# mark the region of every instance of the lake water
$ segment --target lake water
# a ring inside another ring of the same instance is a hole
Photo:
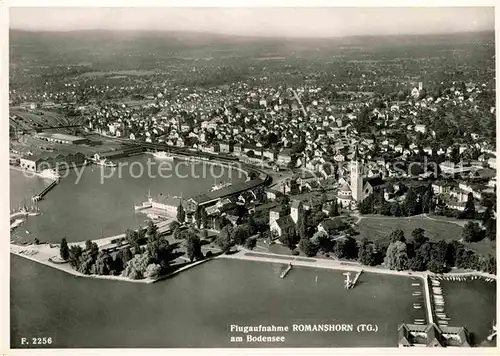
[[[123,169],[104,168],[97,166],[86,166],[80,180],[77,171],[70,170],[67,177],[62,178],[59,184],[50,191],[38,205],[43,215],[28,218],[24,225],[16,231],[20,239],[32,240],[37,236],[41,241],[58,242],[66,235],[68,242],[74,242],[121,234],[128,228],[135,228],[144,223],[147,216],[134,210],[134,205],[138,205],[147,200],[148,191],[154,196],[160,193],[188,197],[208,191],[215,182],[230,181],[234,184],[245,181],[246,177],[234,170],[202,163],[191,163],[176,160],[170,171],[168,161],[162,166],[151,164],[148,174],[148,162],[160,163],[147,154],[115,161],[120,164],[125,165]],[[10,169],[11,187],[11,208],[15,208],[24,202],[31,204],[31,196],[51,182],[37,177],[26,178],[21,172]],[[140,166],[144,167],[144,174],[140,175]],[[160,168],[162,174],[165,178],[160,177]]]
[[[406,277],[366,274],[361,276],[359,285],[351,290],[343,289],[343,272],[295,267],[284,280],[278,276],[286,265],[251,261],[215,260],[181,273],[170,279],[149,285],[79,278],[13,255],[11,261],[11,345],[18,348],[22,337],[53,337],[52,347],[131,347],[326,347],[379,346],[392,347],[397,345],[397,325],[403,321],[412,323],[415,313],[412,304],[412,280]],[[230,343],[230,337],[243,335],[229,332],[230,325],[288,325],[291,329],[294,324],[344,323],[349,324],[370,323],[378,326],[378,332],[307,332],[263,333],[267,336],[285,335],[285,344],[262,344]]]
[[[496,282],[490,283],[479,279],[477,280],[463,282],[449,281],[440,281],[443,289],[443,293],[445,301],[445,310],[448,316],[451,318],[450,325],[457,326],[465,326],[469,331],[473,342],[477,344],[482,344],[491,332],[492,326],[496,318]],[[490,347],[492,343],[484,343],[489,345]]]
[[[20,338],[51,337],[54,342],[50,347],[101,348],[116,347],[329,347],[371,346],[392,347],[397,345],[397,327],[401,322],[412,323],[415,318],[425,318],[425,309],[412,309],[414,287],[411,278],[368,274],[363,274],[356,288],[346,291],[343,287],[343,272],[295,267],[285,279],[278,278],[284,265],[246,261],[222,260],[212,261],[179,274],[173,278],[151,285],[78,278],[11,254],[11,347],[22,347]],[[159,193],[188,196],[207,191],[214,182],[212,177],[203,178],[204,165],[195,165],[193,173],[186,164],[178,171],[187,178],[154,178],[147,176],[136,178],[126,173],[120,178],[115,176],[100,183],[101,169],[87,167],[80,181],[75,185],[77,177],[74,170],[40,202],[41,216],[29,218],[19,233],[31,239],[36,236],[45,241],[58,242],[63,235],[71,242],[121,233],[128,227],[136,227],[146,217],[133,211],[133,205],[143,202],[150,188],[152,196]],[[281,344],[230,343],[230,337],[242,334],[229,332],[229,325],[287,325],[291,328],[294,323],[310,324],[335,323],[378,325],[378,332],[285,332],[286,343]],[[490,290],[480,291],[465,285],[462,292],[452,294],[447,301],[456,311],[448,311],[455,325],[464,325],[480,339],[485,337],[485,327],[491,314],[477,322],[471,321],[495,305]],[[21,173],[11,170],[11,207],[15,208],[49,183],[41,178],[24,178]],[[141,156],[122,160],[129,163],[137,161],[145,163],[149,157]],[[223,174],[219,181],[228,180],[229,170],[218,168]],[[469,303],[474,303],[481,298],[488,298],[473,309],[469,309]],[[244,181],[245,177],[232,174],[232,182]]]

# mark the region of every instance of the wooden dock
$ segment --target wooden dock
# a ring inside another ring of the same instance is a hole
[[[289,272],[292,268],[292,264],[290,263],[286,269],[281,273],[280,278],[283,279],[284,279]]]
[[[44,195],[48,193],[54,186],[58,184],[58,180],[54,180],[38,194],[32,197],[33,202],[34,201],[38,201],[42,199]]]
[[[363,271],[362,269],[361,271],[359,271],[357,275],[355,277],[351,284],[350,288],[354,288],[354,287],[358,280],[360,276]]]

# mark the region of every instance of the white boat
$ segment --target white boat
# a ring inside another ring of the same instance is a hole
[[[153,157],[160,159],[170,160],[174,160],[174,156],[171,155],[171,154],[164,151],[160,151],[158,152],[154,152],[152,153]]]
[[[152,207],[152,197],[149,189],[147,196],[148,200],[147,201],[142,203],[142,205],[134,205],[134,209],[136,210],[140,210],[147,209]]]
[[[216,191],[225,188],[229,187],[233,184],[229,182],[225,182],[227,183],[221,183],[217,184],[217,183],[213,185],[210,191]]]
[[[17,219],[11,224],[10,229],[11,231],[19,226],[23,224],[24,220],[22,219]]]
[[[134,208],[136,210],[140,210],[147,209],[152,207],[152,202],[150,201],[146,201],[148,202],[143,202],[142,205],[135,205]]]
[[[55,180],[59,180],[61,176],[58,173],[55,169],[46,169],[42,171],[38,174],[43,178],[47,178]]]
[[[111,161],[106,159],[102,159],[97,162],[98,165],[106,167],[116,167],[117,165],[117,164]]]

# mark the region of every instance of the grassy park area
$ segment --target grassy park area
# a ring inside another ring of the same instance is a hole
[[[411,237],[412,231],[417,228],[421,228],[425,230],[425,235],[432,242],[437,242],[443,239],[447,241],[460,240],[462,236],[462,226],[466,221],[462,220],[442,219],[438,219],[434,220],[434,215],[430,218],[425,216],[401,217],[390,217],[370,215],[371,216],[362,216],[356,229],[360,233],[356,238],[360,240],[366,238],[372,241],[379,241],[389,244],[389,235],[391,231],[399,229],[403,231],[407,240]],[[496,247],[496,243],[485,238],[481,241],[473,243],[463,243],[466,247],[482,255],[494,254]]]
[[[356,229],[360,232],[359,239],[366,238],[373,241],[381,241],[389,243],[389,235],[391,231],[398,229],[403,231],[407,239],[411,237],[411,233],[414,229],[421,228],[425,230],[425,234],[431,242],[436,242],[442,239],[449,240],[460,240],[462,231],[461,226],[450,222],[442,221],[437,221],[431,220],[423,216],[409,217],[363,216]]]

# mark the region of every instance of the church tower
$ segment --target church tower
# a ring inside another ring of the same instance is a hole
[[[360,162],[358,146],[356,146],[354,155],[350,165],[351,177],[351,182],[350,186],[353,199],[357,202],[363,200],[362,194],[363,190],[363,171],[362,162]]]

